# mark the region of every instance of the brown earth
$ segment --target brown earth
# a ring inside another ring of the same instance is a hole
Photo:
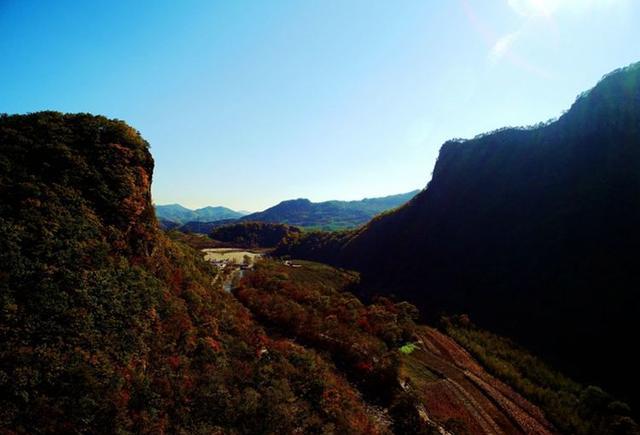
[[[409,355],[404,355],[401,373],[403,386],[407,389],[413,389],[423,401],[427,418],[443,425],[455,421],[464,425],[469,434],[553,434],[557,432],[538,407],[529,402],[508,386],[490,375],[474,360],[472,356],[452,339],[435,329],[428,327],[423,327],[418,330],[419,337],[418,348]]]

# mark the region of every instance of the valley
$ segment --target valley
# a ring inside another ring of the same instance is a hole
[[[331,231],[297,227],[284,217],[272,222],[234,221],[201,234],[161,228],[150,196],[154,165],[147,141],[126,123],[94,115],[47,112],[0,117],[0,192],[5,199],[0,205],[0,304],[0,430],[9,433],[95,433],[107,426],[120,433],[552,434],[637,435],[635,357],[627,352],[637,325],[635,250],[639,209],[636,176],[640,63],[607,75],[592,91],[583,95],[559,121],[527,129],[505,129],[470,140],[444,144],[430,184],[400,207],[376,215],[361,227]],[[316,217],[335,206],[353,212],[351,205],[329,203],[318,208],[298,199],[287,205]],[[213,208],[202,213],[228,212]]]
[[[218,270],[218,274],[216,278],[222,281],[222,287],[225,292],[230,293],[235,283],[242,278],[247,271],[252,269],[257,261],[263,256],[263,252],[248,251],[237,248],[205,248],[200,250],[204,255],[204,260],[212,264]]]
[[[558,432],[545,418],[543,412],[506,385],[491,376],[456,342],[434,328],[416,325],[405,339],[390,347],[397,358],[393,379],[384,380],[386,388],[397,391],[392,398],[381,399],[380,393],[371,393],[372,386],[364,387],[365,399],[379,405],[388,406],[387,402],[399,401],[401,397],[412,397],[416,420],[427,428],[449,434],[449,429],[471,434],[550,434]],[[344,368],[356,385],[360,382],[361,370],[375,372],[380,361],[373,348],[361,347],[366,340],[349,338],[340,331],[340,327],[349,328],[349,323],[356,322],[359,326],[351,334],[367,334],[367,320],[357,320],[357,316],[342,311],[342,304],[333,298],[353,298],[349,293],[343,293],[342,286],[349,286],[349,280],[343,281],[342,273],[320,264],[302,262],[300,270],[292,270],[287,264],[268,260],[259,260],[257,272],[259,279],[250,272],[238,284],[233,291],[245,305],[279,335],[321,351],[326,350],[331,360],[339,366],[347,363],[341,353],[350,347],[354,358],[361,361],[352,368]],[[329,316],[324,321],[334,316],[336,324],[328,323],[318,331],[306,330],[304,316],[317,316],[312,300],[321,294],[330,299]],[[270,300],[267,280],[278,277],[280,286],[298,302],[293,305],[279,300],[280,295],[274,294]],[[253,299],[258,295],[248,296],[247,291],[261,293],[259,305],[254,305]],[[302,320],[287,319],[292,315]],[[385,335],[391,330],[378,332]],[[256,282],[263,283],[261,287],[256,286]],[[319,293],[312,293],[315,287]]]
[[[267,1],[0,1],[0,335],[0,435],[640,435],[640,353],[636,352],[640,319],[640,54],[640,0]]]
[[[420,190],[377,198],[369,198],[353,201],[339,201],[335,200],[315,203],[305,199],[286,200],[261,212],[242,214],[224,207],[207,207],[195,210],[191,210],[176,204],[155,206],[156,214],[163,229],[177,229],[184,232],[209,233],[216,228],[229,225],[247,223],[277,224],[294,226],[309,230],[343,230],[357,227],[367,222],[376,215],[401,206],[418,194]]]

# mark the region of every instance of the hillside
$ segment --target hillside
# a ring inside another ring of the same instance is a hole
[[[280,224],[253,222],[243,222],[239,223],[230,224],[214,228],[209,235],[211,239],[238,247],[251,248],[275,248],[283,239],[302,233],[299,228],[290,226],[285,224]]]
[[[640,357],[630,349],[640,326],[640,310],[637,290],[640,286],[637,252],[640,241],[640,63],[606,75],[591,91],[584,93],[558,121],[529,128],[507,128],[468,140],[449,141],[442,146],[429,186],[401,209],[374,219],[362,229],[340,235],[316,233],[288,241],[280,253],[329,262],[361,271],[364,291],[393,293],[416,304],[428,318],[437,318],[440,312],[467,313],[478,324],[516,339],[585,382],[600,384],[640,408],[639,382],[634,370],[640,365]]]
[[[367,306],[349,292],[357,282],[357,273],[340,271],[318,263],[302,262],[293,267],[277,262],[265,261],[258,264],[257,270],[242,280],[234,293],[258,319],[278,334],[314,348],[329,357],[363,393],[366,398],[387,410],[395,433],[484,434],[500,433],[517,434],[552,434],[558,431],[544,416],[542,411],[488,373],[457,343],[439,331],[414,324],[419,312],[407,302],[396,303],[380,297]],[[607,417],[599,433],[609,433],[613,422],[619,421],[619,417]]]
[[[121,122],[100,117],[43,112],[29,115],[0,117],[0,293],[0,432],[7,433],[340,433],[389,433],[388,424],[378,420],[361,396],[330,363],[314,351],[287,340],[272,339],[235,298],[221,290],[216,271],[194,250],[169,240],[158,229],[150,194],[153,163],[147,144],[136,131]]]
[[[229,219],[236,219],[245,215],[245,213],[235,211],[225,207],[217,206],[216,207],[210,206],[192,210],[177,204],[171,204],[167,205],[155,205],[156,217],[162,222],[166,220],[165,226],[178,226],[190,222],[211,222]]]
[[[176,229],[185,233],[191,233],[208,234],[212,232],[215,228],[222,226],[231,225],[237,222],[237,219],[223,219],[216,221],[209,222],[191,221],[187,222],[181,225],[177,225],[171,228],[162,227],[165,229]]]
[[[407,202],[419,192],[418,190],[407,193],[378,198],[368,198],[357,201],[330,201],[315,203],[305,199],[299,199],[284,201],[264,211],[250,214],[241,218],[240,221],[274,223],[279,223],[302,227],[330,230],[353,228],[365,223],[378,214],[400,206]]]

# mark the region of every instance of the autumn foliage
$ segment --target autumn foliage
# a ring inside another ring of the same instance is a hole
[[[288,340],[273,340],[253,319],[249,311],[215,285],[216,272],[192,249],[166,238],[158,229],[149,194],[153,164],[146,142],[128,125],[101,117],[45,112],[22,116],[0,117],[0,370],[0,433],[99,433],[104,432],[175,433],[380,433],[387,429],[372,418],[358,392],[321,356]]]
[[[413,338],[415,326],[414,321],[418,314],[416,308],[407,303],[394,303],[382,297],[370,305],[365,305],[347,290],[357,282],[357,275],[316,263],[304,262],[297,269],[275,261],[264,261],[259,263],[257,269],[242,280],[235,294],[263,323],[279,333],[329,355],[334,363],[340,367],[371,399],[380,403],[389,403],[397,387],[398,347]]]

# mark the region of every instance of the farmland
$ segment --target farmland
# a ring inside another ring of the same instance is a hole
[[[526,400],[508,386],[487,373],[467,352],[452,339],[433,328],[421,326],[417,328],[418,341],[415,350],[409,354],[403,352],[400,373],[401,386],[406,390],[413,392],[424,405],[426,417],[447,427],[464,427],[467,432],[473,434],[500,434],[504,433],[549,434],[557,432],[546,419],[541,410]]]

